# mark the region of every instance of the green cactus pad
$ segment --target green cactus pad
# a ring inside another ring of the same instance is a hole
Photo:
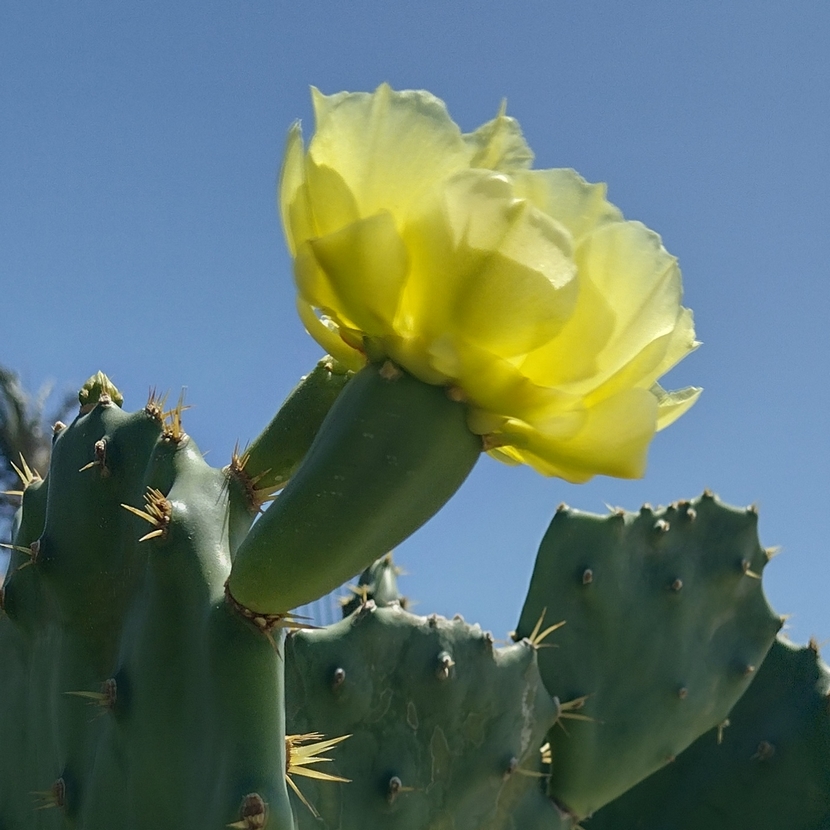
[[[759,578],[768,558],[757,539],[755,510],[726,507],[710,494],[657,511],[645,506],[639,513],[616,512],[605,518],[560,507],[543,539],[516,635],[530,637],[543,615],[546,622],[566,621],[547,641],[557,647],[539,650],[540,670],[549,692],[564,701],[586,697],[581,715],[590,719],[569,721],[550,732],[552,759],[549,794],[576,818],[586,817],[677,756],[700,735],[722,721],[750,683],[782,623],[769,608]]]
[[[323,630],[297,632],[289,637],[286,646],[286,688],[288,732],[301,734],[315,728],[329,736],[352,735],[330,753],[335,760],[326,771],[351,779],[349,784],[322,783],[299,777],[295,780],[310,804],[321,814],[318,821],[307,808],[297,807],[298,827],[345,830],[497,830],[514,827],[509,810],[530,790],[535,790],[538,802],[524,806],[529,813],[556,815],[551,803],[541,795],[541,780],[532,774],[539,769],[539,748],[546,730],[557,718],[558,708],[543,687],[536,665],[536,650],[526,642],[495,649],[491,636],[457,618],[417,617],[394,605],[380,609],[370,600],[346,619]]]
[[[733,830],[740,827],[755,830],[820,830],[830,827],[830,670],[819,658],[816,646],[798,648],[780,638],[773,646],[752,684],[730,713],[728,726],[705,733],[672,763],[599,811],[585,826],[585,830],[665,830]]]
[[[27,485],[17,519],[11,568],[3,589],[0,622],[0,696],[6,716],[0,720],[0,825],[5,830],[75,827],[85,830],[148,830],[155,827],[218,830],[239,821],[257,799],[266,806],[273,828],[293,830],[293,817],[286,786],[282,676],[284,664],[278,652],[279,632],[266,632],[239,615],[225,597],[224,586],[230,570],[228,472],[208,466],[193,441],[182,431],[180,407],[165,416],[154,397],[140,412],[126,413],[104,392],[56,437],[48,477]]]
[[[465,406],[449,398],[444,388],[423,383],[387,362],[381,366],[368,365],[350,380],[325,419],[305,459],[284,490],[259,519],[237,549],[229,583],[230,593],[241,606],[261,614],[282,614],[306,604],[340,586],[401,542],[434,515],[459,488],[482,453],[481,438],[467,429]]]

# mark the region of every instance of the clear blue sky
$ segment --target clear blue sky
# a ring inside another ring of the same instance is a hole
[[[275,209],[274,187],[287,129],[300,116],[310,131],[309,84],[327,91],[372,89],[380,83],[429,89],[444,99],[465,131],[494,116],[502,97],[522,124],[540,167],[574,167],[591,181],[608,181],[611,201],[661,233],[667,249],[679,257],[703,347],[670,375],[669,386],[705,386],[699,405],[654,442],[646,478],[632,483],[604,478],[579,487],[484,459],[451,504],[397,553],[411,574],[402,585],[422,612],[459,613],[502,636],[516,624],[537,545],[558,502],[603,513],[605,502],[635,510],[641,502],[666,503],[711,488],[732,504],[759,503],[761,542],[784,547],[764,578],[775,609],[790,614],[793,639],[830,638],[828,522],[828,346],[830,189],[830,6],[823,0],[701,2],[549,0],[510,2],[275,2],[271,0],[142,0],[4,0],[0,10],[0,276],[4,328],[0,362],[20,371],[31,387],[50,377],[70,388],[101,368],[122,388],[132,409],[143,405],[148,387],[188,392],[186,427],[216,466],[224,465],[236,441],[251,440],[319,351],[295,319],[290,268]]]

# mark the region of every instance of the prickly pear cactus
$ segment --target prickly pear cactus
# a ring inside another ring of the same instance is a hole
[[[75,421],[57,425],[49,474],[43,479],[23,464],[23,503],[15,522],[11,570],[0,595],[0,701],[0,828],[239,830],[562,830],[566,828],[719,826],[712,816],[723,814],[734,827],[750,814],[754,830],[823,830],[828,820],[827,672],[813,650],[772,643],[782,620],[766,604],[760,581],[768,556],[757,540],[755,511],[729,508],[710,495],[664,508],[600,517],[561,508],[542,544],[514,643],[500,646],[476,625],[405,611],[389,549],[442,506],[475,462],[482,446],[466,429],[460,403],[386,365],[372,366],[353,377],[327,358],[305,378],[259,437],[220,470],[208,465],[182,425],[183,404],[167,409],[155,394],[137,413],[123,410],[117,389],[100,373],[84,385]],[[364,568],[342,622],[313,631],[290,611]],[[798,793],[799,808],[786,820],[784,790]],[[709,769],[722,770],[723,787],[713,789]]]
[[[820,660],[816,643],[800,648],[782,639],[777,639],[751,685],[724,722],[698,739],[672,763],[604,808],[586,824],[586,830],[611,830],[622,827],[651,830],[668,827],[678,830],[745,828],[787,828],[791,830],[822,830],[830,826],[830,669]]]
[[[514,800],[537,785],[543,737],[560,715],[559,705],[547,694],[538,671],[536,647],[528,641],[497,648],[492,636],[460,619],[414,616],[394,604],[381,608],[369,599],[346,619],[324,630],[295,632],[288,640],[286,651],[289,731],[306,732],[316,728],[325,733],[352,735],[337,751],[336,770],[351,782],[338,785],[312,782],[304,789],[320,818],[300,810],[299,828],[325,827],[352,830],[368,827],[406,830],[507,828]],[[538,810],[552,818],[556,811],[540,797]]]
[[[99,372],[81,389],[79,414],[70,425],[57,425],[49,475],[28,475],[16,527],[10,571],[2,592],[4,614],[0,620],[0,699],[8,716],[0,724],[0,827],[266,827],[290,830],[294,820],[285,785],[294,746],[284,733],[282,633],[297,624],[289,612],[296,598],[312,599],[359,570],[426,520],[461,482],[480,452],[480,443],[465,428],[461,404],[399,372],[371,366],[353,378],[327,359],[300,385],[261,436],[223,470],[210,467],[182,426],[182,403],[168,411],[154,394],[141,411],[125,412],[119,391]],[[405,418],[413,418],[415,438],[434,433],[436,454],[424,453],[413,444],[389,447]],[[380,485],[388,512],[363,522],[376,492]],[[250,532],[254,518],[288,479],[290,483]],[[233,561],[243,571],[235,583]],[[270,561],[256,570],[266,550]],[[425,479],[434,485],[422,496]]]
[[[586,817],[674,758],[699,735],[722,721],[748,686],[783,622],[768,606],[761,587],[761,574],[768,558],[757,539],[757,512],[726,507],[708,492],[700,498],[658,510],[645,506],[637,513],[616,512],[604,518],[560,506],[541,545],[528,594],[517,630],[518,637],[529,636],[541,618],[566,623],[549,638],[558,647],[540,652],[540,669],[548,690],[563,700],[582,699],[579,719],[550,734],[552,757],[548,790],[554,799],[577,818]]]

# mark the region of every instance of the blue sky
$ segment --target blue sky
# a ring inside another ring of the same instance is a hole
[[[298,116],[311,131],[309,84],[330,92],[392,86],[427,88],[442,98],[465,131],[492,117],[505,96],[543,167],[574,167],[591,181],[608,181],[611,201],[662,234],[667,249],[680,258],[686,293],[704,346],[669,375],[669,386],[702,385],[705,395],[692,411],[654,441],[647,475],[639,482],[600,479],[579,487],[484,459],[449,506],[397,552],[410,574],[402,585],[422,612],[459,613],[502,636],[515,625],[540,538],[558,502],[603,513],[606,502],[631,509],[697,495],[707,486],[733,504],[759,503],[761,542],[784,547],[764,579],[775,609],[791,615],[791,637],[830,639],[830,558],[826,547],[829,450],[826,379],[830,372],[828,258],[830,167],[830,7],[824,2],[599,2],[359,2],[246,0],[158,2],[4,0],[0,12],[0,276],[5,327],[0,362],[21,372],[30,388],[52,377],[60,388],[77,386],[99,367],[112,376],[133,409],[143,405],[148,387],[188,392],[186,427],[215,466],[225,464],[235,443],[250,440],[320,353],[294,316],[290,264],[279,227],[273,192],[287,129]]]

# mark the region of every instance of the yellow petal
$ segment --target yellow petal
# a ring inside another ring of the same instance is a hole
[[[456,175],[407,231],[406,241],[413,255],[412,273],[403,304],[404,316],[398,329],[437,338],[449,332],[460,340],[476,344],[502,357],[510,357],[531,351],[552,338],[568,319],[577,297],[576,268],[570,255],[571,241],[567,231],[525,201],[515,199],[508,178],[477,169]]]
[[[433,342],[430,347],[431,365],[438,371],[450,378],[456,379],[471,407],[483,410],[505,418],[512,417],[528,421],[541,422],[551,420],[580,408],[580,399],[551,387],[541,387],[533,383],[510,362],[473,344],[460,342],[448,335]]]
[[[555,475],[575,483],[585,482],[597,473],[624,478],[639,478],[644,474],[648,447],[655,431],[658,403],[656,398],[649,390],[630,389],[604,401],[589,410],[583,428],[571,439],[552,439],[525,425],[509,425],[503,430],[506,435],[515,434],[514,455],[546,475]]]
[[[605,183],[589,184],[575,170],[564,168],[555,169],[524,171],[515,174],[515,188],[517,196],[528,199],[538,208],[566,227],[577,242],[588,232],[593,232],[598,226],[607,222],[622,221],[621,211],[606,200],[606,187]]]
[[[304,186],[304,151],[302,134],[299,122],[295,122],[289,131],[278,189],[279,204],[285,237],[292,256],[296,253],[297,239],[301,241],[308,238],[312,232],[312,221],[308,201],[304,192],[300,193]]]
[[[535,156],[525,141],[518,120],[506,116],[506,103],[504,101],[496,118],[484,124],[472,133],[464,134],[464,139],[473,152],[469,163],[472,168],[484,168],[507,173],[511,173],[529,168]]]
[[[700,387],[687,387],[678,391],[667,392],[658,384],[654,384],[651,390],[658,402],[657,431],[661,430],[670,425],[689,409],[698,399],[702,391]]]
[[[365,356],[347,345],[338,334],[337,330],[328,327],[325,320],[321,320],[314,312],[312,306],[298,298],[297,303],[298,313],[307,331],[323,348],[330,355],[353,371],[357,371],[365,365]]]
[[[382,213],[353,223],[335,233],[307,242],[307,249],[312,254],[317,267],[306,267],[306,261],[298,257],[297,280],[301,295],[313,305],[323,309],[343,325],[360,330],[367,335],[380,337],[393,331],[393,322],[408,268],[408,255],[390,214]]]
[[[316,165],[336,170],[354,195],[361,215],[366,216],[385,210],[402,219],[425,192],[452,173],[467,166],[471,154],[457,126],[450,117],[443,102],[426,91],[395,92],[384,83],[373,93],[345,93],[326,97],[314,88],[313,97],[317,128],[309,147],[309,154]]]
[[[574,314],[556,339],[527,358],[522,368],[539,384],[562,384],[571,392],[589,394],[637,357],[651,342],[672,332],[677,322],[681,289],[680,273],[676,260],[664,250],[659,236],[638,222],[615,222],[602,225],[593,233],[585,237],[575,252],[581,291]]]

